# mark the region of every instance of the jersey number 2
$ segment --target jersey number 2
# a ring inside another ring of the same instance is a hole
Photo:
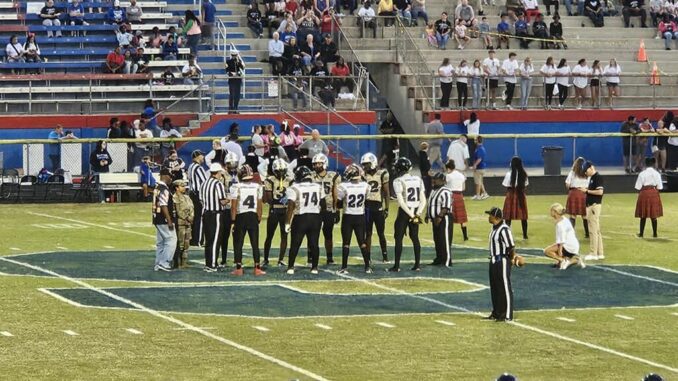
[[[365,200],[365,196],[362,194],[358,194],[360,195],[349,195],[348,198],[348,207],[351,208],[361,208],[363,205]]]

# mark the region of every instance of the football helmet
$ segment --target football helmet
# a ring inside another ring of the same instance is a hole
[[[288,163],[284,160],[280,158],[278,158],[273,161],[272,166],[272,170],[274,175],[279,178],[283,178],[286,177],[288,168]]]
[[[664,380],[660,375],[653,373],[649,373],[651,374],[647,374],[642,380],[643,381],[664,381]]]
[[[297,183],[305,182],[309,182],[312,181],[312,177],[313,173],[312,172],[308,167],[304,166],[299,166],[295,171],[294,178]]]
[[[245,180],[249,180],[252,179],[253,175],[253,171],[251,167],[247,164],[245,164],[239,168],[238,173],[238,177],[241,181]]]
[[[409,172],[410,171],[412,167],[412,163],[408,158],[404,157],[399,157],[394,164],[394,169],[398,177],[399,176]]]
[[[496,381],[516,381],[518,380],[514,375],[506,373],[504,373],[497,378]]]
[[[356,164],[352,163],[346,167],[344,174],[345,179],[349,181],[356,180],[354,179],[359,179],[362,175],[362,171],[360,167]]]
[[[225,157],[225,161],[227,171],[233,171],[237,169],[239,164],[239,160],[237,155],[233,152],[228,152]]]
[[[316,173],[320,173],[325,171],[327,169],[328,165],[328,160],[327,156],[321,153],[320,153],[316,155],[315,155],[312,160],[313,169],[314,169]]]
[[[376,156],[372,153],[365,153],[361,158],[360,163],[365,171],[368,173],[372,174],[377,171],[378,164],[378,160]]]

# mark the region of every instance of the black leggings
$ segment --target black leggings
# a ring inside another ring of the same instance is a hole
[[[378,237],[383,257],[387,258],[387,243],[385,235],[385,220],[383,211],[379,210],[380,207],[370,207],[366,208],[366,244],[369,251],[371,246],[373,231],[373,227],[376,227]],[[382,205],[380,201],[378,205]]]
[[[457,89],[458,103],[459,107],[465,107],[467,102],[468,94],[468,83],[458,82],[456,84]]]
[[[227,259],[227,250],[232,228],[231,209],[227,209],[222,213],[221,226],[222,235],[221,246],[221,264],[225,266]]]
[[[342,245],[342,267],[343,269],[347,268],[352,234],[354,234],[356,238],[364,259],[365,267],[369,267],[370,260],[369,253],[365,244],[365,219],[363,215],[348,215],[344,214],[341,225]]]
[[[396,218],[394,226],[395,250],[395,261],[394,268],[399,268],[403,245],[403,239],[409,227],[409,235],[413,245],[415,260],[414,268],[419,267],[420,261],[420,255],[421,247],[418,235],[419,226],[418,224],[410,223],[410,217],[403,210],[399,208],[397,217]]]
[[[562,106],[565,102],[568,96],[568,92],[569,88],[568,86],[557,84],[558,88],[559,94],[558,92],[559,105],[561,105]]]
[[[287,246],[287,234],[285,230],[286,209],[280,209],[276,210],[272,208],[269,213],[267,221],[267,231],[264,247],[264,260],[268,261],[272,242],[276,229],[279,228],[281,236],[280,237],[280,251],[278,259],[279,261],[283,260]]]
[[[234,261],[236,266],[240,267],[242,263],[244,239],[246,234],[250,237],[249,238],[255,265],[259,265],[260,261],[259,242],[259,223],[257,215],[255,212],[248,212],[237,215],[233,236],[234,246]]]
[[[442,94],[440,102],[440,107],[443,108],[448,108],[449,106],[449,101],[452,89],[452,83],[447,83],[441,82],[441,88]]]
[[[320,214],[304,214],[302,215],[296,215],[293,220],[291,228],[291,240],[289,258],[288,268],[293,269],[297,255],[304,237],[307,239],[307,244],[312,262],[312,268],[317,270],[319,255],[319,248],[318,244],[321,226]]]
[[[550,84],[546,83],[545,86],[545,99],[546,105],[551,105],[553,97],[553,92],[555,85],[556,84]]]

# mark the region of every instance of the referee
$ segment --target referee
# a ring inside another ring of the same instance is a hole
[[[436,257],[431,265],[437,265],[452,266],[452,257],[451,249],[453,234],[453,225],[451,213],[453,202],[453,195],[451,190],[445,186],[446,182],[446,176],[442,173],[436,173],[432,178],[432,192],[430,195],[430,201],[427,212],[426,222],[432,221],[433,225],[433,237],[436,253]]]
[[[201,186],[207,179],[207,174],[203,166],[204,160],[204,153],[199,150],[192,151],[192,162],[188,169],[189,191],[189,196],[193,204],[194,210],[194,216],[192,228],[192,239],[190,245],[193,246],[200,246],[204,245],[204,239],[202,229],[202,205],[200,201],[199,191]]]
[[[210,172],[211,176],[203,183],[200,189],[200,200],[203,206],[203,215],[202,213],[205,239],[205,266],[204,271],[209,272],[217,272],[217,260],[221,245],[223,229],[221,229],[225,205],[228,201],[226,192],[223,184],[221,180],[223,168],[220,164],[215,162],[210,165]]]
[[[514,251],[515,245],[510,227],[503,221],[503,213],[501,209],[493,206],[490,210],[484,213],[489,214],[488,220],[492,225],[492,229],[489,236],[490,260],[489,276],[493,309],[491,314],[487,318],[498,322],[509,321],[513,320],[513,295],[510,278],[511,272],[511,261],[510,257]]]

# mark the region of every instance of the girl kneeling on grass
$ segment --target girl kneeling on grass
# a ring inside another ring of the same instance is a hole
[[[560,203],[554,203],[550,209],[550,215],[554,220],[556,224],[556,242],[544,249],[545,256],[557,260],[554,266],[563,270],[567,269],[570,265],[579,264],[583,269],[585,266],[583,260],[579,255],[579,243],[576,237],[574,229],[569,219],[565,217],[565,209]]]

